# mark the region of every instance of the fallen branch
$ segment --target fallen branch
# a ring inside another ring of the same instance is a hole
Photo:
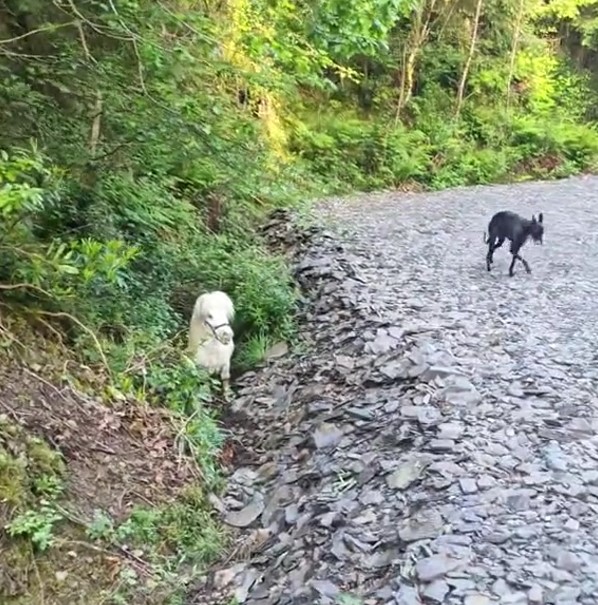
[[[117,557],[126,558],[131,562],[144,574],[151,576],[154,574],[151,564],[134,555],[122,547],[112,544],[112,545],[115,550],[111,550],[97,546],[91,543],[80,540],[69,540],[71,539],[62,541],[63,544],[70,544],[80,546],[111,557]]]
[[[24,366],[23,369],[29,375],[38,380],[51,389],[59,396],[66,401],[72,401],[64,395],[61,390],[60,390],[54,385],[44,378],[38,374],[29,369],[28,367]]]

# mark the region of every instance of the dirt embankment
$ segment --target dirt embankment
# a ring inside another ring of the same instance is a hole
[[[66,350],[45,355],[42,343],[31,335],[31,343],[13,346],[8,352],[37,351],[35,362],[25,355],[13,356],[4,351],[0,365],[0,557],[0,602],[8,604],[41,605],[128,603],[166,603],[177,592],[169,578],[159,577],[173,552],[180,548],[183,530],[201,538],[211,531],[214,535],[213,555],[219,548],[216,526],[203,503],[201,472],[191,459],[179,452],[181,424],[167,411],[124,400],[100,401],[79,392],[58,378],[62,369],[54,364],[69,358]],[[198,520],[206,525],[205,532],[174,517],[197,508]],[[2,336],[9,334],[9,318],[2,318]]]

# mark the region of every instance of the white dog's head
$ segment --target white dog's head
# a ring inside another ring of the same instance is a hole
[[[197,314],[214,335],[216,339],[226,345],[233,341],[234,333],[230,324],[234,316],[234,307],[232,302],[226,293],[219,291],[215,291],[200,296],[197,302]]]
[[[207,321],[206,321],[214,334],[217,340],[221,342],[222,344],[227,345],[233,341],[234,333],[231,327],[228,323],[224,324],[219,324],[214,327]]]

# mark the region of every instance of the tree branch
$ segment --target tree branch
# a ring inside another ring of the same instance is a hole
[[[75,21],[71,21],[66,23],[60,24],[52,24],[48,26],[35,29],[15,37],[7,39],[0,40],[0,45],[10,44],[35,34],[48,32],[73,25],[77,22]]]
[[[95,155],[100,135],[101,122],[103,102],[102,92],[98,89],[96,92],[96,97],[95,112],[92,124],[89,147],[91,155]]]

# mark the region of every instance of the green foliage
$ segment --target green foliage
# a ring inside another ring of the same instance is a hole
[[[0,510],[0,527],[11,537],[21,537],[29,541],[41,553],[53,545],[55,524],[63,519],[56,507],[56,502],[63,492],[64,463],[60,455],[39,438],[28,436],[20,426],[11,423],[4,417],[0,417],[0,502],[4,503]]]
[[[316,172],[341,186],[362,189],[374,189],[390,185],[395,186],[403,182],[423,178],[427,171],[430,159],[428,144],[423,133],[415,129],[409,131],[401,125],[385,124],[379,121],[365,121],[346,114],[331,114],[324,116],[320,116],[320,120],[312,125],[305,122],[298,125],[292,141],[293,148],[312,164],[313,168]]]
[[[53,530],[54,524],[58,521],[62,520],[62,516],[48,500],[42,500],[39,509],[33,510],[28,510],[11,521],[6,527],[9,536],[13,537],[18,536],[22,536],[30,539],[33,545],[41,551],[44,551],[52,545],[54,541]]]
[[[138,509],[133,512],[127,521],[118,528],[117,533],[120,540],[128,540],[132,545],[145,546],[149,545],[164,553],[170,551],[180,558],[193,562],[207,563],[217,556],[222,545],[222,536],[202,494],[196,490],[190,490],[177,503],[158,509]]]
[[[376,56],[380,51],[387,50],[389,35],[398,18],[417,6],[413,0],[367,0],[357,5],[337,0],[321,0],[314,11],[311,26],[311,37],[319,47],[323,48],[332,56],[345,62],[352,59],[357,55]]]
[[[115,538],[115,530],[114,523],[111,517],[102,511],[96,509],[92,521],[86,529],[86,533],[89,538],[93,540],[105,540],[109,541]]]
[[[219,471],[216,459],[224,440],[224,436],[218,425],[216,414],[210,404],[212,400],[209,389],[210,379],[188,359],[180,359],[180,363],[170,363],[166,361],[152,365],[150,370],[143,379],[148,390],[145,396],[158,401],[169,408],[176,415],[187,417],[183,424],[183,429],[179,435],[179,441],[176,445],[182,453],[190,454],[198,463],[202,470],[203,478],[207,485],[214,487],[219,478]]]
[[[201,493],[194,488],[184,493],[176,503],[159,508],[139,507],[134,509],[126,520],[120,524],[115,524],[109,515],[101,511],[96,511],[93,520],[86,530],[89,538],[93,540],[101,540],[131,547],[152,548],[156,560],[167,555],[172,556],[177,560],[183,557],[189,561],[204,563],[217,556],[222,537]]]
[[[35,148],[28,152],[18,149],[11,155],[5,152],[0,155],[0,204],[4,217],[0,227],[0,240],[4,254],[0,267],[0,279],[16,293],[17,300],[21,302],[29,295],[47,307],[59,306],[62,311],[71,312],[81,311],[81,300],[92,296],[101,285],[108,287],[117,285],[124,269],[137,252],[135,246],[126,246],[121,240],[107,240],[102,242],[89,238],[66,241],[55,237],[49,238],[40,237],[39,228],[63,201],[65,193],[60,170],[48,164],[47,160]]]
[[[189,489],[174,503],[160,507],[136,507],[125,521],[117,525],[109,515],[97,510],[86,532],[89,539],[134,550],[139,549],[151,566],[152,579],[141,586],[134,569],[126,567],[121,570],[122,577],[121,590],[110,597],[117,602],[128,603],[132,593],[139,594],[145,592],[149,594],[159,586],[162,593],[167,593],[168,603],[173,603],[183,597],[189,569],[211,563],[219,554],[225,543],[223,535],[202,493],[196,489]]]
[[[258,333],[245,343],[240,355],[237,356],[237,363],[240,368],[245,369],[249,369],[256,366],[263,361],[269,348],[273,343],[270,339]]]

